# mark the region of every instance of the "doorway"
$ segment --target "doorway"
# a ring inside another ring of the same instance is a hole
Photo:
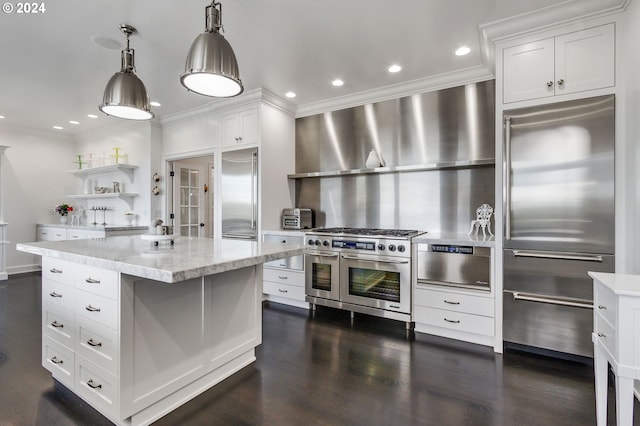
[[[174,233],[186,237],[194,237],[213,238],[215,229],[214,194],[215,184],[215,157],[211,155],[189,158],[170,161],[168,163],[172,175],[171,190],[172,201],[169,205],[171,209],[170,215],[173,219]]]

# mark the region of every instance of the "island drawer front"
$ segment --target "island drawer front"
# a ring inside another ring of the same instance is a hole
[[[114,330],[91,321],[82,318],[76,325],[77,336],[75,349],[78,354],[90,360],[114,374],[118,375],[119,348],[118,343],[118,333]]]
[[[600,314],[595,314],[595,320],[594,331],[597,336],[599,341],[609,352],[614,358],[614,359],[618,357],[617,351],[616,338],[616,334],[615,330],[608,321]]]
[[[422,289],[415,289],[414,295],[415,299],[415,305],[447,310],[490,317],[495,317],[495,312],[494,299],[490,298],[464,294]]]
[[[69,285],[70,286],[74,286],[74,282],[75,272],[77,265],[67,261],[46,257],[42,257],[42,278],[53,281]]]
[[[116,300],[118,300],[118,273],[115,271],[107,270],[84,265],[78,265],[77,268],[76,279],[75,283],[77,288],[96,294]]]
[[[414,316],[415,322],[459,331],[463,332],[488,336],[494,336],[494,318],[451,311],[432,308],[420,307],[415,309]]]
[[[74,348],[74,338],[75,334],[74,329],[74,316],[73,312],[58,308],[54,305],[47,303],[43,303],[42,322],[42,326],[43,334],[70,348]]]
[[[102,296],[87,292],[78,290],[76,297],[76,314],[116,330],[118,330],[118,302],[114,300]]]
[[[43,279],[42,281],[43,301],[42,299],[43,304],[48,303],[53,305],[73,312],[75,308],[75,294],[76,290],[74,288],[64,284],[47,279]]]
[[[53,374],[51,375],[70,388],[73,388],[75,375],[74,360],[75,356],[72,350],[58,343],[47,336],[43,336],[42,343],[42,366]]]
[[[263,268],[263,280],[266,281],[281,283],[290,285],[294,286],[298,286],[302,287],[304,292],[305,280],[305,274],[301,272],[298,272],[280,269]]]
[[[290,298],[295,299],[301,301],[305,301],[305,291],[304,287],[267,281],[263,281],[263,293],[276,296]]]
[[[119,381],[117,377],[104,369],[87,360],[81,356],[76,356],[75,389],[78,394],[85,400],[108,416],[116,417],[117,413],[117,402]]]
[[[594,310],[605,318],[609,322],[611,326],[616,327],[617,325],[616,317],[617,307],[617,298],[613,292],[601,285],[596,285],[594,288]]]

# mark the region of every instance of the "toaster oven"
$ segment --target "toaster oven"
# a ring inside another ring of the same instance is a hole
[[[281,225],[282,229],[295,229],[293,230],[309,229],[313,227],[313,220],[312,213],[311,209],[301,208],[287,208],[283,209],[281,219]]]

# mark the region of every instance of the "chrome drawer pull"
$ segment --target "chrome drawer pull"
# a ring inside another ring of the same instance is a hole
[[[606,306],[602,305],[598,305],[598,309],[605,310],[607,309]]]
[[[285,289],[279,289],[279,292],[283,293],[287,293],[288,291]]]
[[[101,310],[100,308],[96,308],[91,306],[92,305],[88,305],[85,309],[90,312],[100,312]]]
[[[101,347],[102,345],[102,343],[100,342],[94,342],[92,338],[90,338],[87,342],[87,344],[93,347]]]
[[[282,280],[285,280],[289,278],[286,276],[282,276],[278,275],[278,278]]]
[[[444,303],[454,305],[460,305],[460,302],[454,302],[446,300],[444,300]]]
[[[94,279],[90,277],[86,279],[85,278],[85,282],[92,284],[99,284],[101,281],[98,279]]]
[[[88,386],[93,389],[97,389],[102,388],[102,385],[100,384],[94,384],[93,379],[90,379],[87,383]]]
[[[50,272],[53,273],[58,274],[63,273],[63,271],[56,268],[54,268],[50,269]]]
[[[460,323],[460,320],[450,320],[446,318],[444,318],[445,321],[451,323],[457,324]]]
[[[598,335],[598,337],[605,338],[607,337],[606,334],[600,332],[596,335]]]
[[[488,286],[489,284],[489,282],[488,281],[476,280],[476,284],[479,285]]]
[[[62,295],[55,292],[55,291],[50,293],[50,296],[56,298],[61,298],[62,296]]]
[[[55,320],[51,323],[51,327],[52,326],[56,328],[63,328],[64,326],[64,325],[59,323]]]
[[[63,360],[59,360],[55,355],[54,357],[50,358],[50,361],[54,363],[55,364],[63,364]]]

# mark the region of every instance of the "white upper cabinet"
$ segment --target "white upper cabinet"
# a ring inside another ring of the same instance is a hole
[[[615,84],[615,24],[609,24],[554,37],[522,44],[503,49],[503,103],[508,103],[610,87]]]
[[[254,107],[243,111],[224,115],[222,119],[222,124],[223,134],[222,143],[223,147],[228,147],[250,145],[254,145],[259,143],[259,122],[258,107]]]

